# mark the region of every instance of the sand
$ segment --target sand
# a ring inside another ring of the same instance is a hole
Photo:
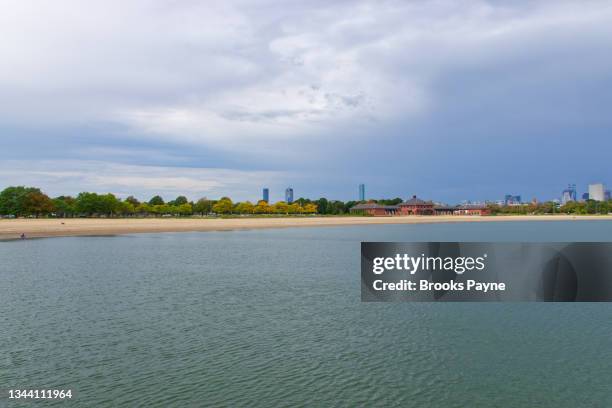
[[[572,220],[612,220],[612,216],[588,216],[552,215],[550,216],[409,216],[387,217],[307,217],[251,218],[247,217],[241,218],[216,219],[206,218],[187,218],[101,219],[0,219],[0,240],[18,239],[23,232],[27,238],[65,236],[104,235],[163,232],[208,231],[215,231],[268,228],[309,227],[356,225],[401,224],[462,222],[547,221]]]

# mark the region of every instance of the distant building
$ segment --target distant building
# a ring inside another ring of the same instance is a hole
[[[589,194],[589,199],[597,201],[604,201],[605,199],[605,189],[603,184],[599,183],[597,184],[590,184],[588,188]]]
[[[399,210],[398,206],[391,206],[381,205],[374,203],[362,203],[351,207],[350,211],[351,213],[364,214],[375,216],[390,216],[399,214]]]
[[[519,195],[514,195],[507,194],[504,198],[504,205],[507,206],[520,205],[521,203],[521,196]]]
[[[359,201],[365,201],[365,184],[359,184]]]
[[[569,202],[574,201],[576,201],[576,188],[575,184],[569,184],[567,188],[563,190],[561,200],[561,204],[564,205]]]
[[[375,203],[364,203],[353,206],[350,210],[351,213],[364,214],[374,216],[388,216],[411,215],[466,215],[481,216],[490,215],[490,210],[485,204],[466,204],[455,206],[439,205],[435,205],[430,201],[425,201],[413,196],[413,198],[397,205],[383,205]]]
[[[285,201],[290,204],[291,203],[293,202],[294,198],[293,194],[293,190],[291,187],[287,187],[285,191]]]
[[[267,188],[263,188],[263,195],[262,200],[268,202],[269,202],[269,189]]]
[[[605,195],[604,193],[604,197],[606,201],[611,200],[612,200],[612,191],[610,190],[606,190]]]
[[[490,210],[486,204],[480,203],[464,203],[456,206],[440,205],[436,205],[434,208],[434,215],[476,215],[480,216],[485,215],[490,215]]]
[[[486,205],[480,204],[467,204],[458,206],[453,209],[452,215],[476,215],[481,216],[486,215],[490,215],[490,209]]]
[[[582,200],[588,200],[589,198],[589,193],[583,193],[582,198]]]
[[[412,198],[398,205],[401,215],[430,215],[434,214],[434,206],[433,202],[429,201],[425,201],[420,199],[414,194]]]

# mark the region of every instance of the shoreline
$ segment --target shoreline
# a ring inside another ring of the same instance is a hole
[[[559,221],[612,220],[612,215],[510,215],[506,216],[409,216],[387,217],[288,217],[266,218],[179,218],[166,219],[160,218],[138,218],[96,219],[90,218],[54,219],[0,219],[0,241],[20,239],[22,232],[28,238],[41,238],[75,236],[107,236],[140,233],[224,231],[278,228],[374,225],[473,222],[543,221]]]

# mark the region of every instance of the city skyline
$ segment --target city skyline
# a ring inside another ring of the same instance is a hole
[[[369,197],[409,196],[413,192],[447,202],[496,200],[513,191],[527,200],[556,198],[568,180],[582,187],[599,180],[609,185],[612,120],[607,107],[612,104],[612,4],[520,1],[505,4],[484,1],[384,3],[374,2],[346,3],[302,2],[291,7],[271,0],[257,5],[233,1],[208,6],[191,1],[125,4],[116,0],[89,4],[70,0],[59,2],[9,2],[0,16],[0,145],[0,189],[10,185],[34,185],[53,195],[93,191],[118,195],[216,197],[227,195],[243,200],[260,196],[260,185],[265,183],[279,200],[288,184],[303,196],[347,200],[355,198],[355,186],[364,182]]]
[[[562,205],[572,201],[583,201],[590,199],[597,201],[606,201],[611,199],[612,192],[605,183],[590,183],[582,195],[576,185],[570,183],[561,193],[558,197],[549,197],[541,200],[537,198],[524,199],[521,194],[506,194],[501,198],[486,199],[482,200],[469,198],[454,202],[441,200],[435,197],[427,197],[427,200],[441,204],[481,204],[490,203],[505,206],[521,205],[535,202],[545,202],[552,201]],[[366,184],[359,183],[357,196],[346,199],[339,199],[323,196],[312,196],[298,195],[296,199],[316,200],[322,198],[332,201],[337,200],[345,202],[366,202],[374,200],[408,199],[415,194],[412,193],[373,197],[366,195]],[[261,187],[259,198],[249,197],[237,201],[248,201],[256,203],[261,200],[268,202],[283,202],[291,203],[296,201],[293,187],[287,187],[280,193],[274,194],[269,187]],[[146,196],[135,194],[115,195],[120,199],[133,197],[141,201],[146,202],[153,197],[159,196],[165,201],[171,201],[178,197],[185,197],[189,200],[194,201],[201,199],[217,200],[223,197],[235,198],[223,193],[220,197],[203,196],[199,197],[180,194],[173,196],[166,196],[158,194],[151,196]],[[56,195],[50,193],[49,197],[70,196],[72,194],[61,193]],[[590,192],[593,188],[597,189],[598,195],[591,199]],[[38,188],[38,186],[26,186]],[[42,193],[48,193],[45,189]]]

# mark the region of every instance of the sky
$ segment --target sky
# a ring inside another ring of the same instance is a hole
[[[298,197],[350,200],[358,198],[358,185],[365,182],[367,198],[418,196],[446,203],[501,199],[506,194],[520,194],[524,200],[558,198],[568,183],[575,183],[582,194],[589,183],[612,182],[612,2],[596,1],[286,1],[225,1],[154,0],[54,1],[2,0],[0,16],[0,190],[9,185],[34,185],[52,196],[90,191],[147,199],[158,193],[168,200],[182,194],[191,199],[231,196],[234,200],[260,200],[262,187],[269,187],[271,201],[282,200],[285,188],[291,186]]]

